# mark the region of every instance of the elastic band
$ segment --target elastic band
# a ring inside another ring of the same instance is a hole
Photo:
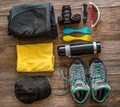
[[[66,56],[71,57],[70,46],[68,43],[66,46],[65,44],[65,50]]]
[[[97,52],[97,46],[96,42],[93,42],[93,44],[94,54],[98,53]]]

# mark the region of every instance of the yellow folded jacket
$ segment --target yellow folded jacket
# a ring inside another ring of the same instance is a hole
[[[17,71],[20,72],[50,72],[54,71],[54,60],[55,58],[53,54],[53,43],[45,43],[41,44],[36,44],[28,45],[30,44],[26,45],[18,45],[16,46],[17,50]]]

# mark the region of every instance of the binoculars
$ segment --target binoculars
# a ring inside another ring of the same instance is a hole
[[[76,14],[72,15],[71,9],[70,5],[63,5],[62,10],[62,14],[61,15],[63,16],[58,16],[58,23],[61,24],[66,24],[79,23],[81,21],[81,17],[80,14]]]

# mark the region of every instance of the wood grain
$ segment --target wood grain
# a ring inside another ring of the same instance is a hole
[[[7,24],[8,26],[7,16],[9,13],[9,11],[13,5],[26,3],[41,2],[48,2],[48,0],[0,0],[0,107],[80,107],[78,106],[85,107],[118,107],[120,106],[120,10],[120,0],[90,0],[93,2],[98,5],[99,9],[100,7],[101,16],[100,20],[98,24],[92,31],[92,35],[93,41],[100,41],[102,46],[102,51],[100,54],[96,55],[89,55],[81,57],[78,57],[84,61],[84,63],[89,64],[90,59],[94,57],[99,57],[104,63],[106,67],[107,73],[107,78],[109,83],[112,88],[110,95],[107,100],[103,103],[102,104],[98,104],[94,102],[89,97],[88,99],[84,104],[80,105],[75,103],[72,98],[70,93],[65,96],[59,97],[61,96],[55,96],[56,93],[60,93],[63,92],[63,81],[60,72],[61,69],[65,69],[67,73],[68,66],[62,66],[61,63],[66,62],[70,64],[71,62],[74,58],[60,57],[58,56],[57,52],[57,48],[58,46],[66,44],[66,43],[62,41],[62,37],[63,35],[61,30],[65,27],[68,27],[70,25],[60,26],[58,24],[58,33],[59,33],[58,37],[54,41],[53,39],[54,47],[54,55],[56,56],[55,65],[55,71],[52,73],[17,73],[16,70],[16,58],[17,60],[16,51],[16,45],[19,44],[41,43],[46,42],[52,42],[50,41],[43,41],[38,39],[32,40],[18,39],[8,35],[7,32]],[[51,96],[46,99],[39,101],[36,102],[30,105],[30,104],[26,105],[17,100],[14,94],[14,87],[15,81],[19,78],[25,76],[29,76],[34,75],[44,75],[49,77],[51,81],[52,88],[52,92]],[[57,16],[61,14],[61,9],[62,5],[67,4],[71,5],[72,11],[74,13],[81,13],[81,8],[82,4],[86,2],[86,3],[90,1],[89,0],[83,1],[85,0],[50,0],[49,2],[53,4],[54,6],[56,18],[57,20]],[[76,25],[76,24],[71,25],[71,27],[77,28],[81,27],[85,27],[84,26],[81,21],[81,23]],[[74,44],[81,42],[70,42]],[[77,34],[80,35],[82,34]]]

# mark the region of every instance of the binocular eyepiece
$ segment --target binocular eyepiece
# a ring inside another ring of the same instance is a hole
[[[68,44],[64,46],[58,46],[58,55],[61,56],[69,56],[67,57],[76,56],[88,54],[96,54],[101,52],[101,46],[100,42],[90,42],[92,43],[88,43],[76,44],[70,45]]]

